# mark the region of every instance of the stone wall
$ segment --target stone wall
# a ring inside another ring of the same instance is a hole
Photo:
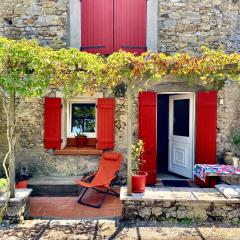
[[[81,176],[94,171],[97,169],[100,156],[86,155],[78,155],[80,156],[72,155],[55,155],[53,150],[46,150],[43,143],[44,131],[44,119],[43,98],[25,98],[18,104],[17,111],[17,119],[16,133],[17,137],[16,160],[17,175],[19,174],[22,163],[23,163],[29,167],[29,171],[35,176],[43,175],[60,176]],[[123,153],[125,160],[126,154],[126,137],[127,133],[126,124],[126,107],[127,101],[123,98],[116,98],[115,125],[115,139],[116,145],[115,150]],[[0,153],[1,161],[7,149],[6,128],[6,118],[5,114],[1,114],[0,135]],[[125,184],[126,178],[126,161],[123,162],[120,177],[121,182]],[[137,112],[136,110],[137,104],[135,100],[134,107],[136,115],[134,118],[134,133],[135,139],[138,135],[137,116]],[[47,95],[56,98],[56,91],[54,90]],[[0,112],[4,113],[2,104],[0,104]]]
[[[55,48],[60,48],[68,46],[68,6],[69,0],[56,0],[52,1],[48,0],[0,0],[0,34],[9,37],[14,38],[25,38],[30,39],[35,38],[39,40],[41,44],[49,46]]]
[[[44,111],[43,98],[25,98],[18,102],[16,112],[17,119],[16,130],[16,137],[17,141],[16,152],[16,164],[17,176],[20,172],[22,163],[29,168],[29,172],[36,176],[48,175],[55,176],[80,176],[95,171],[98,165],[99,156],[87,155],[76,156],[76,155],[68,156],[70,155],[55,155],[53,150],[46,150],[43,143],[44,135]],[[6,130],[6,117],[3,113],[0,128],[0,157],[2,158],[6,152],[7,147]],[[46,94],[50,97],[56,97],[56,90],[54,88]],[[0,104],[0,111],[4,113],[2,104]]]
[[[34,175],[59,175],[67,176],[82,175],[96,170],[98,163],[99,156],[90,156],[85,155],[77,156],[66,156],[54,155],[53,150],[45,150],[43,144],[43,99],[39,98],[31,99],[27,98],[22,100],[18,106],[17,141],[17,173],[19,173],[22,162],[26,163],[29,167],[30,172]],[[236,129],[240,129],[240,123],[238,120],[240,116],[240,107],[237,103],[240,99],[240,88],[239,83],[230,81],[225,84],[223,89],[218,92],[218,109],[217,132],[217,154],[220,162],[225,151],[232,151],[239,154],[239,150],[234,147],[232,143],[231,136],[232,131]],[[127,142],[127,119],[126,112],[127,100],[124,98],[116,98],[115,121],[115,150],[123,153],[124,157],[124,162],[121,171],[121,181],[124,183],[126,179],[126,164]],[[160,93],[177,91],[181,92],[188,91],[195,91],[200,89],[188,87],[183,83],[163,83],[153,87],[154,90]],[[0,152],[2,156],[6,152],[7,144],[5,132],[6,132],[5,117],[1,103],[0,106],[1,117],[0,132]],[[134,142],[138,137],[138,99],[136,95],[133,104],[133,136]],[[49,92],[49,96],[56,97],[56,91]],[[104,94],[106,96],[112,96]]]
[[[151,220],[162,221],[177,221],[201,223],[212,222],[239,224],[240,220],[240,199],[227,199],[215,189],[185,188],[175,188],[171,187],[159,188],[147,188],[144,194],[134,194],[131,196],[127,196],[125,187],[121,187],[120,199],[121,199],[123,206],[122,218],[126,220],[142,220],[147,221]]]
[[[201,46],[205,45],[211,48],[217,48],[222,45],[226,50],[230,51],[239,50],[240,42],[240,23],[239,8],[240,6],[239,1],[236,5],[230,0],[212,0],[214,1],[204,0],[200,1],[196,0],[161,0],[159,3],[159,35],[158,48],[160,51],[170,53],[182,51],[189,51],[193,53],[199,52]]]
[[[212,48],[217,48],[222,45],[227,51],[239,50],[240,44],[240,29],[239,2],[235,4],[230,0],[205,0],[201,1],[193,0],[159,0],[158,37],[158,49],[163,52],[172,53],[179,51],[188,51],[194,53],[199,52],[201,45],[206,45]],[[0,0],[0,34],[14,38],[26,37],[24,38],[36,38],[44,45],[48,45],[54,48],[59,48],[69,46],[69,0],[56,0],[52,1],[48,0]]]
[[[207,203],[197,203],[178,201],[177,202],[152,200],[153,201],[123,201],[123,219],[128,220],[143,220],[147,221],[151,220],[162,221],[171,221],[175,220],[180,221],[191,221],[199,223],[204,222],[223,222],[235,224],[238,224],[240,220],[239,216],[239,212],[240,204],[238,203]]]
[[[227,81],[224,86],[223,90],[218,91],[218,100],[217,123],[217,154],[220,159],[225,151],[230,151],[236,154],[240,154],[240,149],[237,149],[232,142],[232,134],[236,131],[240,132],[240,107],[238,103],[240,102],[240,86],[238,82]]]

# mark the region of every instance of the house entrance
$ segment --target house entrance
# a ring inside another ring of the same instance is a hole
[[[194,93],[173,93],[169,94],[158,94],[157,101],[157,170],[159,178],[166,177],[174,179],[180,177],[193,178],[192,173],[194,161],[194,130],[195,126],[194,121]]]

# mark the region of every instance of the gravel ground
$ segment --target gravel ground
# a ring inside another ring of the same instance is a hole
[[[132,222],[120,222],[116,220],[104,220],[29,220],[22,224],[7,226],[0,226],[0,240],[39,240],[37,239],[45,240],[60,240],[64,239],[68,240],[85,239],[129,239],[148,239],[155,240],[153,239],[168,240],[240,240],[240,226],[229,226],[222,224],[207,226],[190,225],[186,223],[182,224],[171,223],[141,222],[134,223]]]

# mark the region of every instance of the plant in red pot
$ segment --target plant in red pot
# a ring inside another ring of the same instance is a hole
[[[76,146],[80,148],[81,147],[85,147],[87,144],[87,136],[83,134],[83,133],[79,131],[80,132],[76,132],[75,138],[76,142]]]
[[[141,193],[145,191],[146,181],[147,173],[142,171],[141,170],[141,166],[143,165],[144,161],[142,158],[142,155],[144,151],[144,144],[143,140],[140,139],[136,144],[132,145],[132,162],[133,166],[132,179],[132,192],[137,193]]]

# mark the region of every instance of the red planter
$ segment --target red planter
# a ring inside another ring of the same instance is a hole
[[[137,175],[132,175],[132,192],[137,193],[143,193],[145,191],[146,181],[147,173],[145,172],[141,172]]]
[[[76,141],[77,148],[78,147],[85,147],[87,144],[87,137],[85,136],[81,136],[79,137],[75,137]]]
[[[22,181],[21,181],[16,184],[16,188],[19,189],[23,188],[27,188],[28,184],[28,181],[26,180]]]

